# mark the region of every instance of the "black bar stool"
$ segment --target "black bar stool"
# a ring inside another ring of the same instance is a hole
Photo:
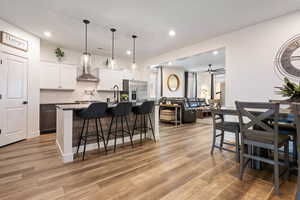
[[[82,159],[83,161],[85,157],[85,155],[86,146],[88,139],[92,137],[97,139],[98,149],[100,149],[100,139],[102,139],[105,151],[107,154],[107,152],[104,135],[101,122],[101,118],[106,116],[107,104],[108,103],[97,102],[99,103],[92,103],[88,108],[84,109],[78,113],[79,117],[83,119],[83,126],[81,132],[80,137],[77,148],[77,155],[82,141],[84,141],[84,147]],[[95,123],[96,133],[92,131],[89,131],[89,122],[94,119]],[[98,123],[99,121],[101,136],[99,133],[98,127]],[[86,128],[85,134],[83,136],[84,130]]]
[[[130,102],[122,102],[117,104],[117,106],[113,108],[111,108],[110,113],[112,116],[111,122],[109,128],[106,145],[108,145],[109,139],[112,134],[114,137],[114,151],[115,153],[116,149],[117,136],[122,136],[122,141],[124,146],[124,141],[125,135],[129,135],[132,148],[133,146],[132,136],[131,134],[128,122],[128,119],[127,119],[132,109],[132,103]],[[118,129],[118,121],[120,118],[121,125],[121,129]],[[112,130],[113,121],[115,120],[115,130]],[[124,121],[125,121],[127,128],[128,129],[124,129]],[[117,134],[121,132],[121,135]]]
[[[142,136],[144,132],[144,137],[146,140],[146,134],[148,129],[149,130],[150,129],[152,132],[153,138],[156,143],[156,140],[154,132],[151,118],[150,114],[152,113],[154,106],[154,101],[146,101],[140,106],[134,107],[133,110],[134,115],[135,113],[135,118],[132,135],[134,135],[134,131],[136,130],[140,130],[140,143],[142,143]],[[137,127],[137,121],[139,115],[140,117],[140,127]],[[147,118],[148,117],[150,125],[150,128],[149,128],[147,123],[146,124]]]

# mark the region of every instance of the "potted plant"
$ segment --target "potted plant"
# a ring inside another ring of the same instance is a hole
[[[292,82],[287,78],[285,76],[284,81],[284,83],[282,87],[274,87],[278,89],[279,89],[278,93],[285,97],[289,97],[288,101],[293,101],[300,102],[300,83],[298,84]]]
[[[65,54],[63,50],[60,48],[56,48],[55,51],[56,57],[59,59],[57,60],[61,62]]]

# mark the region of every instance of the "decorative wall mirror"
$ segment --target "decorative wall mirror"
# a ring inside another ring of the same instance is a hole
[[[279,50],[276,56],[275,61],[275,67],[276,71],[282,79],[286,77],[295,81],[299,81],[300,79],[300,55],[299,57],[300,51],[300,34],[299,34],[290,39],[285,43],[282,46]]]
[[[180,82],[179,78],[176,74],[172,74],[170,75],[169,76],[167,81],[167,85],[169,89],[169,90],[175,92],[173,91],[177,91],[180,86]]]

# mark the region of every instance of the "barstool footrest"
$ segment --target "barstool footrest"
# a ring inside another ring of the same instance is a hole
[[[112,135],[113,135],[117,134],[118,136],[118,133],[122,134],[122,130],[114,130],[109,133]],[[131,132],[127,130],[124,130],[123,132],[128,135],[132,133]]]
[[[143,130],[144,132],[145,128],[147,130],[152,130],[152,128],[150,127],[144,127],[146,128],[142,127],[137,127],[132,130]]]
[[[87,140],[96,139],[97,139],[97,135],[89,135],[87,139]],[[98,137],[98,138],[103,140],[104,142],[105,140],[106,139],[101,136]],[[82,140],[85,140],[85,137],[83,137]]]

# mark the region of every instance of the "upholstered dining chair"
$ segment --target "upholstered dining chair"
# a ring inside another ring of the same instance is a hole
[[[279,181],[280,175],[279,170],[279,166],[285,166],[286,170],[284,174],[288,175],[289,171],[289,154],[288,150],[289,146],[289,136],[287,135],[279,134],[278,122],[279,120],[279,103],[243,102],[236,102],[236,106],[239,114],[239,118],[241,134],[240,171],[240,179],[242,180],[245,168],[250,160],[256,160],[260,162],[264,162],[269,164],[274,165],[274,177],[275,193],[279,195]],[[251,150],[253,147],[267,149],[273,151],[273,158],[266,158],[259,155],[255,155]],[[284,163],[279,160],[279,148],[284,147]],[[272,124],[265,123],[267,119],[272,119]],[[248,152],[245,151],[245,145],[249,146],[248,147]]]
[[[221,108],[221,104],[220,100],[209,100],[210,107],[212,115],[213,127],[213,141],[211,149],[211,154],[213,154],[214,150],[214,148],[219,148],[221,151],[224,150],[228,151],[233,152],[236,154],[236,161],[239,162],[240,160],[239,149],[239,134],[240,130],[238,122],[235,122],[225,121],[225,117],[226,115],[230,115],[234,114],[230,111],[222,110]],[[227,132],[236,134],[235,135],[235,142],[234,144],[230,143],[224,141],[225,133],[228,133]],[[235,146],[235,150],[234,150],[227,148],[223,148],[224,144],[231,146]],[[220,138],[220,144],[218,145],[217,146],[216,141],[219,136]],[[220,131],[220,134],[217,134],[217,131]]]

